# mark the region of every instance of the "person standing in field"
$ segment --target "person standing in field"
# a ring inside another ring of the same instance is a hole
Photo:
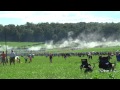
[[[29,63],[32,62],[32,55],[30,53],[29,57],[29,61],[30,59]]]
[[[11,49],[10,58],[10,66],[13,61],[14,66],[15,64],[15,57],[16,55],[14,51],[12,50]]]
[[[67,56],[65,53],[64,56],[65,61]]]
[[[52,63],[52,61],[53,55],[51,54],[49,55],[50,63]]]
[[[6,53],[5,55],[4,50],[1,55],[2,57],[2,61],[3,65],[6,64]]]
[[[24,58],[25,60],[25,64],[27,62],[28,58],[26,55]]]

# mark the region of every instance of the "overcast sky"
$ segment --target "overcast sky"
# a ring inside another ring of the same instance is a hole
[[[31,22],[36,24],[39,23],[47,22],[50,23],[52,22],[57,23],[57,22],[60,23],[69,23],[86,22],[113,22],[115,23],[120,22],[120,11],[0,11],[0,24],[5,25],[11,24],[18,25],[22,25],[26,23],[27,22]]]

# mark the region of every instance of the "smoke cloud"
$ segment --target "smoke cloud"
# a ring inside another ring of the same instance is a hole
[[[120,46],[120,40],[115,40],[115,35],[111,35],[110,37],[106,38],[103,36],[103,34],[97,32],[86,34],[84,32],[80,34],[78,34],[80,35],[76,37],[78,38],[73,39],[72,36],[73,35],[75,34],[71,31],[72,32],[68,32],[68,39],[63,39],[60,41],[59,41],[55,44],[54,45],[52,40],[51,42],[45,44],[46,48],[46,49],[61,48],[76,48],[80,49],[87,48],[102,47],[118,46]]]
[[[115,41],[115,35],[111,35],[110,37],[106,38],[101,34],[96,32],[87,34],[83,32],[84,33],[80,33],[77,37],[78,38],[74,38],[73,40],[72,35],[74,35],[74,32],[70,31],[69,33],[68,31],[68,37],[67,39],[63,39],[59,41],[56,43],[55,44],[53,40],[49,41],[46,41],[44,45],[40,46],[39,45],[37,46],[33,46],[28,48],[27,50],[30,51],[39,51],[51,49],[57,48],[61,49],[62,48],[68,48],[72,49],[72,48],[76,49],[74,48],[79,49],[89,48],[100,47],[105,47],[116,46],[120,46],[120,40],[118,40],[116,39]],[[0,51],[6,50],[6,46],[4,45],[0,47]],[[14,47],[11,47],[7,46],[8,51],[9,50],[13,48]]]

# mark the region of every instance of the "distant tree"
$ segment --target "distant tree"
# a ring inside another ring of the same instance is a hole
[[[100,36],[97,38],[95,38],[97,40],[102,40],[102,37],[114,40],[120,40],[120,23],[103,23],[93,22],[85,23],[87,22],[70,23],[51,23],[45,22],[47,23],[40,23],[36,24],[29,22],[25,22],[27,23],[23,25],[19,25],[15,26],[14,24],[5,25],[4,27],[1,23],[0,26],[0,41],[4,41],[5,39],[5,31],[6,33],[6,40],[9,41],[14,41],[27,42],[25,41],[32,42],[43,42],[53,40],[55,42],[57,42],[63,39],[63,38],[66,39],[70,37],[74,39],[79,37],[79,39],[84,39],[85,36],[87,40],[88,39],[94,39],[94,38],[90,38],[90,37],[95,34]],[[72,33],[70,36],[69,33],[72,32]]]

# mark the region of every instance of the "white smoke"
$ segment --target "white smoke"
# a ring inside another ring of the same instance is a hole
[[[37,51],[41,49],[43,47],[39,46],[33,46],[27,49],[30,51]]]
[[[46,42],[45,45],[46,49],[62,48],[81,48],[79,49],[87,48],[102,47],[119,46],[120,46],[120,42],[118,40],[114,40],[114,36],[112,36],[106,39],[102,34],[96,32],[88,34],[83,33],[79,34],[80,35],[76,38],[74,40],[71,36],[75,34],[71,31],[72,32],[68,32],[68,39],[63,39],[60,41],[59,41],[55,44],[53,44],[53,41]]]
[[[104,42],[107,40],[103,37],[102,40]]]
[[[68,47],[70,45],[69,42],[70,41],[64,41],[63,43],[59,45],[59,48]]]
[[[75,32],[72,31],[68,32],[68,37],[71,37],[74,33]]]
[[[13,49],[13,47],[7,46],[9,45],[0,45],[0,51],[6,51],[6,49],[9,50]],[[14,49],[15,48],[16,48],[15,46]]]
[[[120,40],[114,40],[115,36],[115,35],[112,36],[108,38],[103,37],[103,35],[99,33],[96,32],[88,34],[82,33],[78,35],[80,36],[76,36],[78,37],[73,39],[72,36],[73,35],[75,34],[71,31],[72,32],[68,32],[68,37],[67,39],[63,39],[54,44],[54,41],[53,40],[49,41],[46,41],[44,45],[33,46],[28,48],[29,51],[34,51],[45,50],[57,48],[71,48],[69,49],[73,48],[77,48],[82,49],[87,48],[102,47],[118,46],[120,46]],[[4,45],[2,46],[0,46],[0,51],[6,50],[6,46]],[[9,50],[14,48],[12,47],[7,46],[8,51]],[[18,47],[13,47],[16,48]]]

